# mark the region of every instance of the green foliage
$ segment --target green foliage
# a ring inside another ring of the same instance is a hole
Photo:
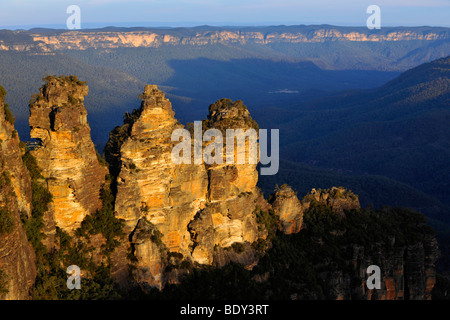
[[[56,81],[62,84],[63,83],[68,83],[73,85],[77,85],[86,86],[88,82],[84,81],[80,81],[76,75],[72,75],[68,76],[64,75],[56,76],[58,75],[50,75],[45,77],[41,80],[45,82]],[[70,96],[69,99],[70,101]]]
[[[304,228],[297,234],[289,235],[279,234],[273,241],[273,246],[254,269],[257,274],[264,274],[269,271],[271,276],[267,285],[273,292],[276,297],[288,299],[291,294],[302,294],[297,288],[304,287],[312,291],[312,295],[322,299],[327,298],[326,293],[330,291],[329,284],[321,276],[322,272],[342,271],[351,276],[353,271],[351,263],[353,252],[353,245],[363,246],[365,255],[371,257],[376,265],[377,251],[381,246],[383,250],[383,256],[387,257],[395,252],[394,248],[416,243],[423,240],[424,235],[434,232],[426,224],[425,217],[421,214],[408,209],[386,207],[381,210],[365,209],[358,211],[347,212],[344,217],[334,214],[329,207],[314,201],[304,215]]]
[[[203,130],[207,130],[209,128],[215,128],[223,131],[223,132],[227,129],[237,129],[242,127],[242,120],[244,120],[244,125],[249,128],[259,130],[259,127],[256,121],[249,115],[247,107],[241,100],[232,101],[231,99],[223,98],[217,101],[209,106],[209,110],[210,114],[215,113],[216,115],[221,113],[232,108],[237,110],[237,113],[234,118],[220,118],[220,122],[215,121],[209,115],[207,120],[203,121]]]
[[[13,230],[14,224],[12,219],[11,214],[8,209],[4,207],[0,207],[0,236],[8,234]]]
[[[43,258],[45,262],[38,270],[38,274],[35,285],[31,292],[33,299],[40,300],[97,300],[120,299],[120,295],[114,286],[110,274],[110,267],[103,264],[97,265],[90,259],[86,258],[92,251],[87,247],[86,242],[78,238],[72,237],[61,229],[57,228],[57,235],[60,246],[60,249],[44,253]],[[67,274],[63,266],[68,266],[75,265],[88,272],[81,278],[81,290],[69,290],[66,285]]]
[[[184,259],[186,260],[181,261],[179,268],[181,269],[190,270],[193,268],[193,265],[191,261]]]
[[[142,112],[142,108],[137,108],[139,109],[133,109],[132,113],[126,112],[123,117],[123,123],[125,124],[129,124],[127,125],[132,126],[134,123],[140,116]]]
[[[100,154],[97,149],[95,150],[96,152],[97,159],[100,165],[107,167],[108,164],[107,163],[105,160]]]
[[[267,240],[259,238],[258,240],[253,243],[252,242],[252,247],[260,254],[264,254],[267,248]]]
[[[396,180],[425,193],[447,205],[450,205],[450,192],[446,184],[450,179],[450,170],[447,164],[450,158],[450,149],[446,137],[450,137],[450,111],[449,107],[450,87],[450,56],[419,66],[405,72],[385,85],[374,89],[348,92],[310,101],[301,105],[294,102],[289,106],[279,106],[258,111],[259,121],[269,123],[271,127],[281,127],[285,133],[280,139],[281,153],[285,155],[284,159],[304,163],[314,163],[323,168],[335,168],[334,172],[349,172],[353,175],[370,175]],[[383,204],[407,206],[421,208],[426,207],[417,200],[411,199],[398,203],[403,194],[392,193],[389,201]],[[365,189],[363,193],[352,188],[362,199],[377,189]],[[286,180],[290,185],[297,186],[295,172],[289,172],[293,175]],[[427,204],[430,212],[436,210]],[[279,118],[274,118],[274,113],[280,114]]]
[[[130,170],[132,170],[136,169],[136,165],[132,162],[131,162],[128,167],[129,167]]]
[[[120,171],[121,167],[121,162],[120,158],[116,156],[111,156],[114,155],[120,154],[120,148],[125,140],[129,137],[129,132],[131,129],[131,124],[125,123],[121,126],[117,126],[111,131],[109,135],[109,139],[104,149],[105,158],[109,166],[109,170],[113,177],[117,177]]]
[[[9,292],[8,287],[8,281],[7,283],[8,278],[7,274],[0,269],[0,298],[2,298],[2,295],[6,294]],[[0,88],[1,90],[1,86]]]
[[[152,290],[145,298],[150,299],[162,300],[197,299],[207,300],[238,299],[257,299],[258,295],[257,284],[251,278],[251,274],[240,265],[232,263],[222,268],[215,268],[193,269],[188,277],[184,278],[180,284],[168,284],[161,293],[156,289]]]
[[[87,258],[91,250],[82,239],[73,237],[59,228],[56,228],[59,245],[59,250],[50,251],[41,243],[44,236],[42,232],[43,224],[43,215],[48,210],[48,206],[52,199],[51,195],[42,184],[43,177],[40,172],[35,159],[28,151],[23,157],[23,161],[30,173],[32,180],[32,204],[33,208],[31,218],[29,218],[23,213],[21,217],[27,236],[34,248],[37,262],[37,278],[31,293],[33,299],[57,300],[62,299],[68,300],[89,299],[116,299],[121,298],[114,286],[110,274],[109,266],[102,265],[98,266],[93,263],[92,259]],[[82,229],[90,234],[102,233],[108,241],[103,249],[106,255],[111,252],[117,244],[115,237],[121,234],[122,223],[113,216],[113,197],[108,187],[102,191],[103,208],[83,222]],[[82,290],[69,290],[66,285],[67,274],[63,266],[68,266],[74,264],[91,273],[82,278]],[[78,234],[84,234],[80,230],[76,230]]]
[[[153,227],[150,232],[150,237],[151,241],[157,245],[157,246],[161,248],[165,247],[164,243],[162,241],[163,234],[155,227]]]
[[[268,239],[270,240],[274,238],[278,229],[280,228],[280,222],[279,218],[272,210],[266,211],[261,210],[258,206],[254,212],[256,215],[257,222],[259,226],[259,231],[262,231],[263,229],[267,230],[268,234]]]
[[[31,154],[30,152],[26,152],[21,159],[30,173],[32,193],[32,208],[31,217],[29,217],[24,214],[21,215],[21,220],[26,234],[36,253],[38,264],[45,264],[44,260],[44,256],[47,252],[47,250],[43,244],[42,241],[45,236],[42,231],[44,225],[43,218],[45,212],[48,211],[49,205],[52,201],[52,196],[42,182],[43,178],[38,167],[36,160]]]
[[[160,292],[152,291],[145,297],[151,299],[290,299],[294,295],[299,298],[328,299],[328,293],[333,291],[325,275],[338,271],[360,282],[359,271],[352,266],[353,246],[363,246],[366,258],[378,263],[379,256],[377,252],[381,246],[385,258],[397,251],[401,247],[423,241],[424,236],[434,232],[426,225],[424,216],[409,209],[386,207],[381,210],[365,209],[358,211],[346,212],[345,218],[333,213],[330,208],[314,201],[304,215],[304,228],[297,234],[286,235],[280,232],[273,238],[271,247],[251,271],[238,264],[231,264],[221,268],[206,267],[202,269],[194,269],[177,285],[168,285]],[[266,279],[260,282],[256,279]]]
[[[279,172],[273,176],[260,176],[258,182],[265,195],[270,195],[273,191],[273,186],[278,183],[285,181],[295,190],[300,194],[307,194],[314,188],[326,187],[332,185],[344,185],[357,194],[362,206],[373,205],[380,208],[382,205],[401,206],[405,206],[415,208],[423,208],[424,213],[429,217],[442,219],[450,207],[446,206],[435,198],[420,191],[406,184],[385,177],[372,175],[346,175],[333,170],[314,167],[281,159]]]
[[[120,243],[114,238],[119,237],[123,234],[123,221],[115,217],[114,212],[114,197],[109,187],[109,183],[106,183],[101,190],[102,208],[91,215],[87,215],[83,221],[80,228],[75,232],[79,236],[89,237],[87,236],[101,233],[106,238],[106,243],[103,248],[104,254],[109,255]]]
[[[242,243],[238,242],[234,242],[231,246],[234,252],[239,254],[244,252],[245,250],[245,245]]]
[[[68,99],[69,104],[74,105],[78,103],[78,100],[76,99],[71,95],[70,96],[69,94]]]
[[[48,270],[40,270],[34,287],[31,293],[32,299],[37,300],[116,300],[121,298],[120,294],[118,293],[113,284],[113,281],[110,276],[110,269],[108,266],[100,265],[94,269],[91,277],[82,277],[81,282],[81,289],[69,290],[66,285],[67,277],[68,275],[65,270],[55,263],[59,260],[55,259],[51,262]]]
[[[9,110],[9,106],[6,102],[4,105],[4,109],[5,117],[6,121],[13,125],[14,125],[15,121],[15,118],[12,113],[10,109]]]
[[[12,231],[14,227],[14,223],[13,219],[12,214],[8,208],[8,206],[10,203],[9,196],[6,194],[5,202],[5,206],[0,206],[0,236],[8,234]],[[10,175],[8,171],[3,171],[0,175],[0,191],[5,190],[11,196],[15,198],[15,194],[12,190],[11,179]]]
[[[167,251],[166,258],[167,264],[165,269],[167,273],[168,272],[174,269],[191,270],[193,267],[192,260],[191,262],[190,258],[184,259],[184,258],[183,254],[177,252],[173,252]]]
[[[3,100],[6,95],[6,91],[3,87],[3,86],[0,85],[0,100]]]
[[[432,300],[450,300],[450,279],[445,275],[438,273],[436,275],[436,283],[434,287],[433,286],[432,296]]]
[[[95,270],[95,265],[92,260],[87,258],[87,254],[88,255],[92,249],[89,249],[85,241],[72,237],[66,232],[57,227],[56,229],[57,233],[56,233],[59,240],[60,247],[56,253],[60,262],[61,261],[63,265],[69,266],[70,265],[77,265],[82,269],[91,271]]]
[[[28,170],[30,174],[32,180],[36,181],[40,179],[44,179],[37,164],[36,159],[28,152],[26,152],[22,158],[24,164]]]
[[[168,259],[173,258],[178,260],[182,260],[183,258],[183,254],[176,252],[168,252],[167,257]]]

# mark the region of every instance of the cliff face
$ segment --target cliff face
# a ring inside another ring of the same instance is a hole
[[[306,256],[306,264],[314,268],[314,274],[309,276],[308,281],[315,278],[322,290],[311,290],[299,291],[294,289],[290,297],[294,299],[319,299],[398,300],[407,299],[418,300],[431,299],[431,293],[436,280],[435,263],[441,254],[434,233],[427,226],[423,215],[400,208],[388,208],[378,212],[361,210],[357,195],[341,187],[324,190],[314,189],[300,201],[289,186],[285,185],[277,189],[271,201],[275,214],[279,215],[282,230],[293,237],[293,246],[292,251],[299,250]],[[368,289],[366,281],[369,276],[366,271],[371,264],[380,267],[380,289]],[[301,281],[292,286],[301,288],[305,283]],[[306,271],[309,266],[302,266]],[[302,244],[306,248],[299,248]]]
[[[0,37],[0,51],[23,51],[41,54],[54,54],[54,50],[67,50],[108,49],[124,47],[137,48],[153,48],[168,45],[186,45],[201,46],[215,44],[229,45],[234,44],[243,45],[249,43],[267,45],[282,43],[318,43],[330,41],[362,42],[403,41],[419,40],[424,41],[447,40],[450,36],[448,30],[444,28],[437,28],[433,30],[429,28],[392,28],[386,27],[375,32],[359,27],[315,26],[290,26],[286,27],[264,27],[232,29],[211,27],[207,28],[159,29],[127,30],[106,31],[108,30],[48,32],[39,33],[26,31],[5,31]]]
[[[160,286],[163,280],[162,273],[164,269],[161,253],[165,248],[173,252],[177,252],[185,256],[191,255],[189,247],[191,243],[190,234],[187,228],[188,223],[206,202],[207,175],[203,167],[195,165],[174,165],[171,160],[171,151],[174,144],[171,140],[172,131],[180,127],[175,118],[170,103],[155,86],[146,86],[145,91],[141,96],[143,100],[140,108],[127,117],[124,125],[113,130],[105,150],[105,156],[108,162],[112,164],[111,171],[116,177],[116,195],[115,206],[116,216],[125,221],[125,232],[130,235],[130,244],[138,263],[137,271],[142,281],[152,285]],[[146,233],[153,236],[153,242],[150,236],[144,237]],[[156,241],[156,237],[163,242]]]
[[[448,38],[448,34],[431,32],[423,33],[410,30],[397,30],[383,34],[370,34],[359,31],[343,31],[336,28],[323,28],[316,30],[277,32],[272,32],[233,30],[221,30],[197,31],[183,36],[162,31],[141,31],[119,32],[93,32],[71,31],[55,35],[47,35],[33,34],[32,37],[35,42],[52,50],[65,50],[70,49],[85,50],[89,48],[145,47],[158,47],[164,45],[193,45],[224,44],[240,44],[253,43],[262,44],[285,43],[316,43],[328,41],[346,41],[367,42],[421,40],[436,40]]]
[[[436,273],[434,265],[440,255],[436,239],[432,236],[425,236],[424,240],[402,246],[398,246],[391,249],[386,249],[388,246],[387,242],[378,242],[373,245],[379,250],[371,253],[369,248],[354,243],[342,249],[351,252],[350,261],[351,271],[338,270],[330,272],[322,272],[320,275],[327,284],[325,294],[327,299],[340,300],[352,299],[363,300],[430,300],[432,290],[436,281]],[[371,265],[377,265],[381,269],[380,289],[368,289],[366,281],[368,277],[367,267]]]
[[[53,199],[47,224],[51,224],[51,219],[60,228],[70,233],[80,226],[81,222],[86,215],[93,212],[101,207],[100,191],[105,180],[106,168],[99,164],[94,145],[90,137],[90,128],[87,122],[87,113],[83,103],[84,97],[88,92],[87,86],[74,77],[47,77],[45,85],[41,88],[39,93],[30,104],[30,117],[31,139],[37,139],[39,143],[31,152],[41,170]]]
[[[318,190],[314,189],[300,201],[295,193],[290,186],[284,185],[276,189],[271,201],[271,203],[274,213],[279,216],[283,232],[286,234],[298,233],[301,229],[303,221],[304,212],[309,209],[312,201],[319,203],[331,208],[333,212],[343,217],[345,211],[357,210],[361,209],[358,197],[351,192],[341,187],[333,187],[329,190]]]
[[[171,140],[173,130],[184,128],[174,117],[170,102],[157,87],[148,85],[141,97],[143,101],[139,109],[126,116],[124,125],[113,130],[105,150],[106,159],[111,164],[111,171],[117,178],[115,209],[118,217],[126,222],[126,231],[129,235],[131,250],[136,260],[136,279],[151,285],[161,286],[169,275],[164,275],[166,253],[177,253],[180,259],[194,263],[210,265],[214,263],[215,248],[228,247],[237,242],[254,242],[260,236],[253,211],[262,197],[256,187],[257,178],[256,165],[217,165],[207,166],[203,163],[197,164],[174,163],[171,158],[172,149],[179,142]],[[204,128],[221,127],[223,121],[236,121],[240,128],[245,128],[243,121],[251,122],[245,106],[228,101],[222,113],[222,118],[215,118],[217,110],[214,104],[210,109],[211,114]],[[243,118],[237,118],[237,111],[242,112]],[[188,144],[193,147],[194,139]],[[143,237],[144,233],[152,236]]]
[[[279,217],[281,224],[282,231],[286,234],[290,234],[299,232],[302,226],[303,220],[303,215],[306,205],[304,206],[302,205],[293,189],[286,185],[284,185],[280,188],[275,190],[275,192],[272,203],[272,207],[275,214]]]
[[[0,85],[0,299],[27,299],[29,290],[33,283],[36,275],[34,252],[22,227],[21,215],[30,216],[31,212],[31,181],[27,170],[22,162],[22,151],[19,146],[19,138],[11,122],[11,114],[5,114],[4,96],[5,92]]]
[[[251,139],[246,139],[245,144],[239,147],[237,142],[228,141],[226,130],[242,130],[246,132],[254,131],[256,140],[258,127],[251,117],[245,105],[240,101],[232,101],[228,99],[222,99],[209,106],[208,119],[202,122],[205,130],[216,130],[223,136],[222,163],[214,163],[205,165],[209,180],[208,189],[208,210],[204,213],[211,218],[214,231],[214,244],[221,248],[228,247],[234,243],[252,243],[265,235],[259,233],[254,212],[257,206],[264,207],[266,203],[256,185],[258,180],[258,173],[256,169],[257,161],[257,154],[253,162],[250,157],[251,149]],[[200,244],[194,251],[198,248],[204,252],[208,252],[208,257],[212,257],[213,247],[206,247]],[[203,143],[205,152],[211,143],[208,141]],[[230,143],[234,145],[233,150],[226,150]],[[214,154],[219,154],[220,150],[214,150]],[[253,146],[258,149],[257,141]]]

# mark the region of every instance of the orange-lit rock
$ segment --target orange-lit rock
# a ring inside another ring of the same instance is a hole
[[[300,231],[302,225],[304,208],[297,197],[296,193],[287,185],[283,185],[275,192],[274,199],[272,206],[274,211],[279,217],[282,224],[282,228],[284,233],[289,234],[296,233]]]
[[[19,147],[19,138],[13,124],[6,120],[4,99],[5,91],[0,85],[0,209],[2,217],[0,228],[0,281],[5,292],[0,292],[0,300],[20,300],[29,299],[29,291],[34,283],[36,275],[35,256],[34,251],[21,224],[21,215],[31,217],[31,180],[28,172],[22,161],[23,150]]]
[[[171,160],[171,151],[178,141],[171,141],[172,132],[183,127],[175,118],[170,102],[155,85],[147,85],[141,97],[142,103],[140,108],[127,115],[123,126],[114,128],[104,152],[112,173],[116,177],[117,189],[115,208],[117,217],[124,220],[126,224],[126,232],[130,234],[143,219],[152,225],[161,235],[159,246],[163,251],[180,253],[186,260],[201,264],[214,264],[214,247],[228,247],[237,242],[253,242],[263,235],[259,232],[254,211],[258,202],[265,201],[256,187],[258,175],[255,164],[226,164],[208,165],[204,163],[194,164],[176,164]],[[240,101],[234,103],[228,100],[218,102],[210,107],[210,116],[204,122],[204,130],[211,128],[249,128],[249,125],[255,125],[246,108]],[[155,252],[153,244],[142,245],[134,251],[134,256],[137,260],[135,279],[152,279],[152,286],[158,281],[160,286],[164,283],[164,274],[153,274],[151,270],[159,272],[162,256],[158,258],[154,257]],[[234,151],[246,153],[248,148]],[[216,112],[220,109],[220,115]]]
[[[69,77],[49,77],[45,79],[46,83],[30,104],[30,116],[31,138],[40,140],[40,145],[31,152],[41,170],[53,199],[51,209],[56,226],[70,233],[78,228],[86,215],[94,212],[101,207],[100,191],[105,180],[106,168],[100,165],[90,135],[90,128],[87,121],[87,113],[83,103],[84,97],[88,92],[88,87],[74,76]]]
[[[27,44],[0,44],[0,50],[31,50],[37,45],[45,49],[60,50],[72,49],[83,50],[95,48],[142,47],[159,47],[164,44],[177,45],[194,45],[198,46],[218,43],[225,44],[244,44],[253,42],[259,44],[282,43],[315,43],[329,41],[371,42],[417,40],[432,40],[445,39],[446,35],[433,32],[423,33],[418,33],[407,30],[401,31],[393,31],[383,34],[369,34],[359,31],[343,32],[331,27],[310,31],[278,32],[274,31],[266,33],[259,31],[230,30],[212,31],[201,31],[182,36],[165,33],[163,30],[143,31],[115,32],[107,31],[101,32],[67,31],[55,35],[33,34],[32,39],[37,44],[33,45]]]

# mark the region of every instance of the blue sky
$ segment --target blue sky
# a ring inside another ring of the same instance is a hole
[[[0,0],[0,27],[16,28],[21,27],[27,28],[36,26],[65,27],[65,22],[68,16],[66,10],[69,5],[75,4],[81,8],[81,16],[82,28],[113,25],[124,26],[189,26],[205,24],[222,26],[227,25],[329,24],[355,26],[364,26],[367,18],[366,8],[370,5],[378,5],[381,9],[381,20],[382,26],[420,26],[425,25],[450,27],[450,0],[309,0],[124,0],[38,0]]]

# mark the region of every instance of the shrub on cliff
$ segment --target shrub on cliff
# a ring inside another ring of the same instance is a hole
[[[335,297],[333,282],[328,281],[340,274],[355,281],[347,294],[353,298],[351,289],[359,287],[363,280],[359,275],[359,271],[352,265],[353,245],[361,246],[364,250],[365,258],[375,263],[379,253],[380,244],[383,249],[383,254],[387,257],[398,249],[406,245],[424,241],[424,236],[433,232],[426,224],[425,217],[421,214],[408,209],[387,207],[379,210],[365,209],[349,211],[343,216],[334,213],[330,207],[318,202],[313,202],[310,208],[304,212],[304,227],[299,233],[287,235],[279,231],[272,240],[272,246],[251,271],[238,264],[231,264],[219,269],[213,267],[202,270],[195,270],[177,285],[168,285],[160,292],[152,291],[147,298],[168,299],[290,299],[294,297],[300,299],[326,299]],[[259,217],[269,219],[267,213],[261,212]],[[394,244],[390,241],[395,238]]]
[[[13,125],[14,125],[15,121],[15,118],[9,108],[9,106],[6,102],[4,105],[4,109],[5,117],[6,121]]]
[[[259,232],[263,229],[267,230],[268,234],[268,239],[270,240],[274,238],[278,229],[280,228],[280,223],[279,216],[275,214],[272,210],[268,211],[264,211],[257,207],[254,212],[256,215],[256,220],[259,225]]]
[[[45,186],[39,181],[44,178],[41,174],[35,159],[29,152],[26,152],[22,158],[24,164],[30,173],[32,192],[32,211],[30,219],[25,215],[20,216],[29,241],[35,249],[38,261],[46,251],[45,247],[42,244],[42,240],[44,236],[42,232],[43,224],[43,218],[44,214],[48,209],[50,202],[52,202],[52,196]]]
[[[11,232],[14,226],[11,213],[6,206],[2,206],[1,208],[0,206],[0,236],[3,235],[7,234]],[[3,171],[1,175],[0,176],[0,190],[4,189],[9,190],[7,189],[12,190],[11,181],[10,175],[8,171]],[[13,192],[10,192],[11,196],[15,196]],[[8,203],[8,200],[6,200],[6,203]]]
[[[6,95],[6,91],[3,87],[3,86],[0,85],[0,100],[4,99],[4,98]]]
[[[102,208],[94,213],[86,216],[82,223],[80,228],[76,231],[76,235],[81,236],[95,235],[100,233],[106,238],[106,243],[104,246],[104,253],[108,255],[110,253],[118,246],[118,242],[115,238],[123,234],[123,221],[115,217],[114,212],[114,197],[110,189],[110,185],[106,183],[101,190]]]
[[[11,218],[11,214],[6,208],[2,207],[0,209],[0,236],[10,233],[12,230],[14,225],[12,220]]]
[[[4,293],[5,294],[9,292],[8,287],[7,279],[7,275],[1,270],[0,271],[0,299]]]
[[[4,112],[6,121],[7,121],[12,124],[16,123],[15,122],[15,118],[9,108],[9,106],[6,102],[4,105]],[[0,84],[0,100],[3,101],[6,95],[6,91]]]

